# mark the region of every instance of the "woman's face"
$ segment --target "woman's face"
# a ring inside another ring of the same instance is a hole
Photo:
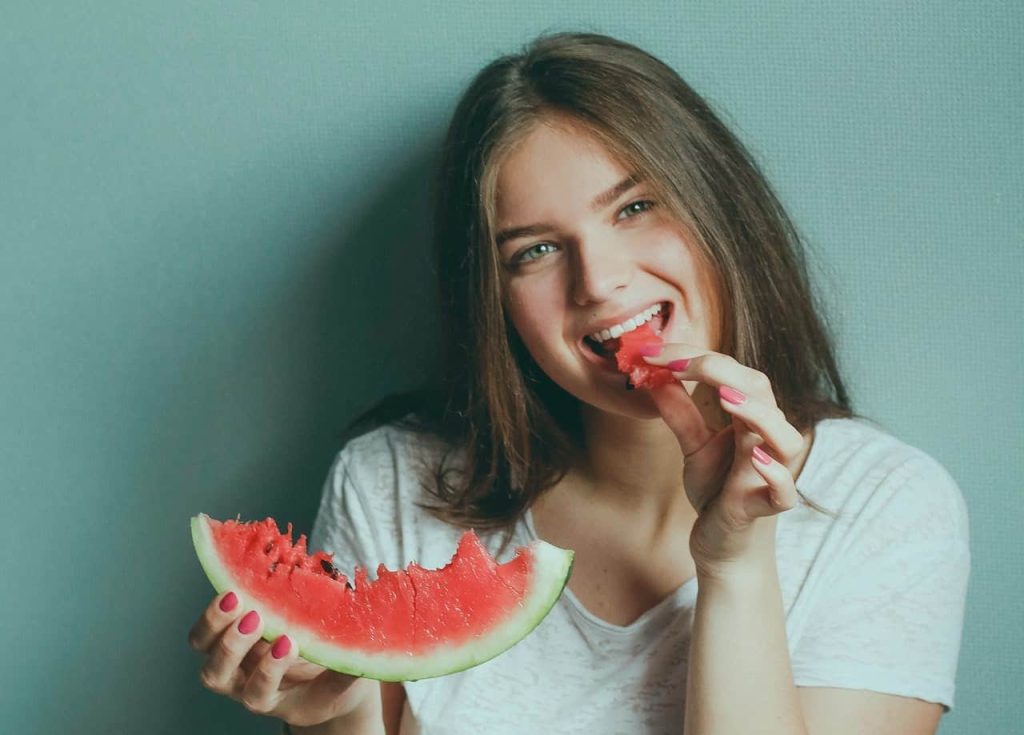
[[[664,340],[717,350],[717,307],[704,269],[681,227],[669,218],[661,203],[653,200],[645,183],[624,182],[632,174],[609,156],[601,144],[585,132],[569,125],[540,124],[503,160],[497,176],[497,247],[506,278],[504,298],[508,315],[533,359],[555,383],[580,400],[599,409],[636,418],[654,418],[659,415],[646,391],[627,391],[626,376],[616,370],[613,357],[600,355],[588,346],[587,337],[664,304],[668,315],[661,335]],[[696,384],[685,384],[692,394]],[[662,317],[654,317],[656,329]]]

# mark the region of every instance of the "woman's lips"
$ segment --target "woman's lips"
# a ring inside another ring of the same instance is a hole
[[[610,351],[605,355],[601,355],[594,351],[591,347],[588,340],[585,336],[580,342],[580,349],[588,361],[597,365],[613,373],[620,374],[618,370],[614,352]],[[671,302],[664,302],[663,316],[655,317],[663,320],[661,326],[659,334],[664,336],[668,330],[669,326],[674,315],[674,310]]]

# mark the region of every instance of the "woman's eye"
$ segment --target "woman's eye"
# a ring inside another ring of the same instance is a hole
[[[637,200],[625,206],[620,212],[620,214],[632,210],[636,214],[641,214],[646,211],[648,211],[656,205],[652,200]],[[639,205],[649,205],[639,211],[631,209]]]
[[[545,253],[537,251],[540,248],[554,248],[554,246],[549,243],[538,243],[523,250],[513,258],[513,264],[518,265],[541,257]]]
[[[557,248],[550,243],[542,242],[531,246],[521,251],[512,258],[511,265],[516,266],[522,265],[529,262],[537,260]],[[620,215],[627,212],[631,212],[625,218],[633,218],[648,211],[656,206],[656,202],[649,200],[637,200],[627,205],[620,211]],[[633,209],[637,207],[641,207],[638,209]]]

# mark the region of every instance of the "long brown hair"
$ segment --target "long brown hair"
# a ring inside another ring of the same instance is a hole
[[[553,383],[531,359],[502,308],[502,277],[495,242],[496,179],[502,160],[541,120],[568,119],[605,144],[610,154],[646,179],[661,204],[692,236],[699,254],[710,267],[723,306],[720,351],[768,375],[780,409],[801,432],[823,418],[855,416],[835,360],[830,336],[811,291],[801,238],[750,154],[697,93],[671,67],[631,44],[593,33],[553,33],[537,37],[518,54],[502,56],[483,68],[465,90],[450,121],[434,186],[434,241],[445,337],[443,370],[437,381],[418,392],[382,402],[352,425],[355,431],[404,417],[400,425],[439,436],[451,450],[437,466],[429,469],[428,488],[436,502],[423,506],[450,524],[478,528],[505,528],[507,534],[537,496],[562,478],[583,439],[578,400]]]

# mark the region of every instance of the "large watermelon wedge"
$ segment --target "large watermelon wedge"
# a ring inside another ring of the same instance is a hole
[[[427,570],[413,562],[406,570],[392,571],[380,565],[372,582],[364,568],[356,567],[352,583],[332,565],[333,556],[323,552],[307,554],[305,534],[292,543],[292,525],[282,534],[271,517],[259,522],[217,521],[202,513],[190,519],[193,542],[203,568],[217,592],[233,590],[247,609],[257,609],[264,623],[263,637],[270,642],[286,632],[303,658],[339,672],[386,681],[412,681],[453,673],[487,661],[516,644],[538,625],[557,601],[571,573],[573,553],[538,540],[517,549],[511,561],[498,565],[471,530],[463,533],[451,562],[439,570]]]

